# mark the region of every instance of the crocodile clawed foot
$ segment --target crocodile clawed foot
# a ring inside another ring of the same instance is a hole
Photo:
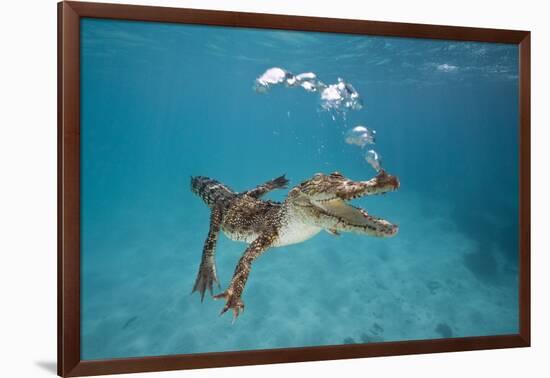
[[[224,307],[220,313],[220,317],[222,315],[230,309],[232,309],[233,313],[233,322],[235,322],[236,318],[243,312],[245,307],[244,303],[239,296],[234,295],[233,290],[229,289],[220,294],[214,296],[214,299],[225,299],[226,303]]]
[[[285,175],[283,175],[281,176],[276,178],[270,181],[269,184],[270,188],[276,189],[287,188],[289,181],[290,180],[286,179]]]
[[[201,303],[204,299],[204,296],[207,288],[212,296],[213,293],[213,285],[215,282],[219,288],[220,286],[219,281],[217,277],[215,266],[214,264],[207,264],[200,267],[192,292],[198,291],[201,296]]]

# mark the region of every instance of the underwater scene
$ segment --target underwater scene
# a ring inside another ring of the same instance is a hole
[[[84,18],[81,22],[81,358],[85,360],[511,334],[518,333],[518,51],[516,45],[407,38],[188,25]]]

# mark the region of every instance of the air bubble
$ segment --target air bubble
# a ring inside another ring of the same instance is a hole
[[[338,83],[327,85],[320,81],[315,73],[311,72],[307,72],[296,75],[279,67],[272,67],[265,71],[261,76],[256,79],[253,87],[256,92],[261,93],[265,93],[273,86],[283,84],[287,87],[300,87],[308,92],[319,92],[322,109],[329,111],[344,112],[349,109],[354,110],[360,110],[363,106],[360,96],[352,84],[345,82],[342,78],[338,78]]]
[[[345,142],[351,145],[356,145],[362,147],[368,144],[375,144],[376,131],[368,128],[364,126],[359,125],[345,133]]]
[[[268,91],[271,86],[283,83],[286,79],[294,76],[281,68],[273,67],[265,71],[261,76],[256,79],[254,86],[254,90],[259,93],[264,93]]]
[[[346,110],[344,109],[360,110],[363,106],[359,93],[355,89],[351,84],[345,82],[342,78],[338,78],[338,83],[327,86],[321,93],[321,106],[326,110]]]
[[[368,150],[365,156],[365,159],[371,166],[374,169],[378,172],[382,169],[382,157],[377,152],[373,150]]]

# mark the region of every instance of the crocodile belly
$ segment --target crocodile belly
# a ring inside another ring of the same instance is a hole
[[[224,234],[230,239],[236,241],[242,241],[248,243],[250,243],[256,239],[259,235],[258,233],[246,230],[235,230],[223,229]]]
[[[292,223],[284,225],[281,227],[278,233],[278,238],[273,246],[277,247],[300,243],[311,238],[320,232],[322,229],[319,227],[307,225],[299,222]]]

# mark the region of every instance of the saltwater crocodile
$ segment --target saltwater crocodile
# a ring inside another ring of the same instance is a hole
[[[253,261],[270,247],[278,247],[303,242],[324,230],[336,236],[341,232],[351,232],[380,237],[394,236],[399,227],[383,219],[370,215],[364,210],[350,205],[345,201],[364,196],[384,193],[395,190],[400,186],[397,177],[388,174],[382,169],[375,177],[367,181],[353,181],[336,172],[328,175],[317,174],[293,188],[283,202],[266,201],[259,199],[271,190],[287,187],[288,181],[284,175],[245,192],[237,193],[216,180],[201,176],[191,178],[191,190],[201,198],[211,208],[210,226],[207,238],[204,245],[200,267],[193,289],[200,293],[202,302],[207,289],[212,293],[214,283],[219,284],[216,272],[215,257],[215,248],[220,229],[232,240],[243,241],[249,244],[237,265],[228,288],[222,293],[214,296],[215,299],[224,299],[226,302],[221,314],[232,308],[234,319],[244,310],[244,304],[241,298]]]

